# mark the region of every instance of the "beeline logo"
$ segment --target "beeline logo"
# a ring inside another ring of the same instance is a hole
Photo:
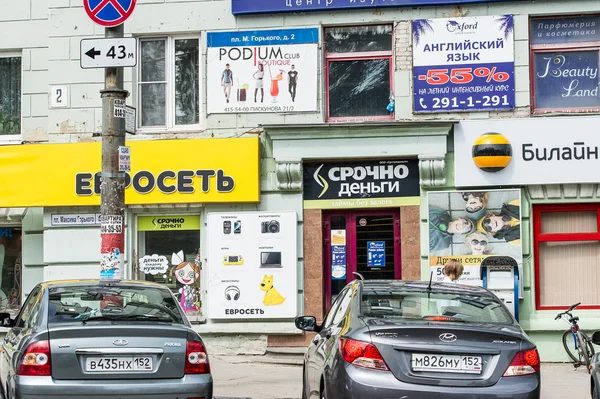
[[[323,167],[324,165],[325,164],[321,164],[317,169],[313,175],[313,177],[318,185],[323,188],[323,189],[318,198],[321,198],[327,190],[328,190],[329,186],[326,180],[326,179],[319,175],[319,173]]]
[[[462,23],[456,22],[458,21],[449,20],[446,25],[447,30],[452,33],[453,32],[457,32],[455,31],[462,32],[472,30],[476,30],[478,25],[478,22],[473,23],[469,24],[464,22]]]

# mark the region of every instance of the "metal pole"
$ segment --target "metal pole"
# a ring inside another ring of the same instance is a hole
[[[124,244],[125,240],[124,217],[124,194],[125,172],[119,172],[119,146],[125,146],[125,115],[115,111],[115,103],[118,110],[122,110],[128,93],[123,87],[123,68],[119,67],[105,68],[105,88],[101,92],[103,110],[102,125],[102,150],[101,197],[101,278],[121,279],[124,265]],[[114,27],[105,29],[105,38],[124,38],[124,24]]]

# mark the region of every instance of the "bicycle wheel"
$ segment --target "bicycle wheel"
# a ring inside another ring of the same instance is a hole
[[[577,335],[578,337],[579,344],[578,346],[579,364],[586,367],[586,369],[589,375],[591,373],[589,368],[590,362],[590,356],[588,356],[588,351],[587,342],[585,338],[580,331]]]
[[[591,358],[594,356],[595,352],[594,346],[591,339],[586,333],[582,332],[581,332],[587,344],[588,352],[588,354],[591,362]]]
[[[571,330],[568,330],[563,333],[562,340],[563,345],[565,350],[574,363],[578,363],[579,361],[579,355],[577,350],[575,346],[575,343]]]
[[[589,375],[591,371],[590,364],[591,366],[591,360],[594,354],[594,350],[593,345],[590,338],[585,333],[580,331],[580,342],[582,342],[581,346],[584,357],[584,363],[586,366]]]

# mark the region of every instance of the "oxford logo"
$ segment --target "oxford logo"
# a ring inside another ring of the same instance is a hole
[[[450,343],[454,342],[457,340],[457,336],[455,334],[449,333],[444,333],[439,335],[439,339],[443,342]]]
[[[124,339],[116,339],[112,341],[113,344],[117,346],[124,346],[128,345],[128,341]]]

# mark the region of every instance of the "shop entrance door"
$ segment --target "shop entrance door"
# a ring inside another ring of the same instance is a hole
[[[332,301],[346,284],[358,278],[353,272],[359,273],[366,279],[401,279],[400,216],[399,210],[395,209],[388,210],[367,210],[335,211],[324,213],[323,222],[324,244],[324,278],[325,310],[329,309]]]

